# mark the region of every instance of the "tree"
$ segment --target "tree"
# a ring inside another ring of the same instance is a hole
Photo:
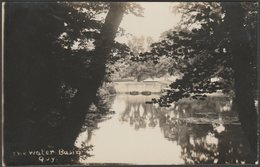
[[[256,19],[257,3],[254,7],[252,3],[211,3],[201,2],[199,3],[182,3],[178,10],[183,13],[183,19],[179,27],[175,30],[168,31],[162,41],[152,44],[152,48],[150,52],[144,54],[144,57],[156,61],[162,56],[168,56],[173,58],[173,64],[177,64],[174,69],[182,73],[182,78],[177,80],[170,85],[171,90],[168,90],[167,94],[163,96],[159,100],[153,99],[162,106],[170,106],[168,104],[183,98],[191,98],[204,100],[207,93],[212,93],[219,90],[234,97],[235,101],[234,105],[239,115],[241,124],[248,137],[254,157],[256,154],[256,111],[254,101],[256,98]]]
[[[129,40],[127,46],[129,51],[127,55],[122,59],[122,62],[118,62],[116,65],[118,76],[114,76],[116,77],[123,78],[127,78],[132,77],[138,81],[139,82],[144,80],[148,78],[161,77],[169,73],[172,66],[170,57],[161,57],[160,61],[156,64],[151,60],[144,61],[142,55],[142,54],[146,53],[150,51],[150,46],[153,42],[153,40],[150,36],[145,38],[144,36],[138,37],[133,36],[131,40]]]
[[[246,11],[240,3],[235,4],[225,3],[224,2],[223,7],[226,11],[226,20],[229,24],[228,29],[230,33],[231,43],[231,52],[233,56],[234,79],[235,99],[235,103],[236,111],[238,112],[241,123],[246,135],[248,138],[254,155],[256,160],[257,144],[257,115],[255,105],[255,93],[254,84],[255,78],[254,74],[253,61],[255,60],[256,52],[250,45],[250,36],[244,26],[244,19]]]
[[[101,84],[104,78],[105,72],[105,65],[107,61],[108,55],[112,47],[113,41],[116,35],[117,30],[122,19],[125,9],[125,3],[113,3],[108,13],[104,24],[101,30],[100,37],[99,39],[95,41],[95,49],[92,54],[94,55],[91,61],[91,64],[87,72],[81,76],[78,89],[79,89],[79,93],[74,97],[72,104],[72,108],[75,110],[68,113],[67,121],[64,121],[64,124],[72,124],[76,121],[83,123],[84,119],[85,112],[88,108],[91,103],[94,99],[97,91]],[[64,138],[65,142],[67,141],[71,141],[77,137],[78,133],[73,130],[75,127],[68,128],[70,129],[66,129],[60,134],[65,135],[68,130],[69,130],[71,138]],[[78,124],[76,129],[80,129],[82,124]]]
[[[5,135],[4,139],[6,143],[5,152],[5,162],[8,164],[39,164],[37,157],[13,157],[12,152],[16,150],[22,151],[29,149],[54,148],[73,148],[77,135],[80,130],[85,117],[86,112],[89,106],[96,97],[96,93],[104,78],[106,61],[114,61],[114,55],[111,50],[117,53],[121,51],[123,46],[113,41],[117,33],[118,27],[125,11],[138,14],[139,9],[135,4],[121,3],[100,3],[88,2],[80,5],[76,3],[7,3],[5,7],[6,14],[5,21],[5,45],[5,56],[5,93],[4,97],[5,103]],[[100,15],[107,15],[105,20],[100,17]],[[67,163],[60,160],[54,163]],[[94,45],[94,49],[90,46],[91,41]]]

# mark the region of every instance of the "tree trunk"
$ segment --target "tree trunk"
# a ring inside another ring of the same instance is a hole
[[[87,110],[96,97],[96,94],[103,81],[105,73],[106,64],[108,55],[110,53],[112,45],[116,36],[117,31],[125,10],[125,3],[111,3],[110,9],[106,17],[105,22],[101,31],[100,38],[95,41],[95,49],[93,52],[93,58],[91,64],[86,73],[81,76],[81,78],[78,89],[78,92],[73,101],[71,111],[67,115],[63,125],[60,127],[64,128],[58,133],[62,135],[61,136],[59,142],[68,144],[73,145],[80,131],[81,127],[84,122]]]
[[[257,142],[257,115],[255,106],[254,101],[254,94],[252,69],[251,57],[253,53],[252,48],[250,48],[248,36],[244,26],[243,27],[245,12],[240,3],[234,2],[236,3],[223,3],[226,11],[226,22],[229,26],[229,30],[231,39],[231,52],[233,56],[234,77],[235,81],[235,108],[238,113],[240,122],[242,127],[249,142],[251,149],[252,153],[250,162],[254,162],[256,160]]]
[[[56,125],[52,126],[48,126],[49,117],[46,117],[51,110],[59,111],[59,98],[56,98],[60,78],[56,64],[59,60],[55,60],[54,53],[59,50],[53,43],[64,29],[63,22],[58,22],[51,15],[54,10],[67,11],[58,4],[51,5],[46,3],[36,4],[30,4],[10,3],[5,6],[6,11],[5,20],[5,55],[5,89],[5,93],[4,97],[5,103],[5,122],[4,126],[5,154],[4,158],[7,165],[31,165],[41,163],[36,156],[14,156],[12,152],[19,151],[47,149],[73,148],[75,140],[85,119],[86,112],[96,96],[97,91],[104,77],[106,61],[124,13],[125,7],[125,3],[112,3],[100,33],[100,38],[96,40],[91,67],[86,68],[87,73],[82,72],[81,81],[79,81],[78,92],[71,104],[70,112],[60,111],[60,117]],[[71,159],[63,155],[63,158],[70,160]],[[60,161],[56,163],[67,163]]]

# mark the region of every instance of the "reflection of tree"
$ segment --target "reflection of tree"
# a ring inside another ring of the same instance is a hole
[[[211,123],[212,121],[217,122],[219,117],[223,115],[223,121],[229,122],[236,121],[236,117],[233,116],[235,112],[222,112],[224,107],[227,111],[229,109],[231,104],[230,99],[223,97],[210,97],[203,101],[197,101],[195,104],[193,100],[185,99],[180,101],[172,104],[169,108],[165,108],[159,107],[155,105],[149,104],[145,104],[145,100],[141,100],[137,98],[133,97],[133,99],[128,99],[124,112],[121,116],[122,121],[129,121],[131,125],[133,125],[139,129],[139,125],[146,127],[146,125],[154,127],[159,123],[160,127],[165,125],[173,119],[178,119],[178,121],[185,119],[185,122],[192,122]]]
[[[89,109],[89,111],[87,114],[83,126],[82,124],[81,132],[85,132],[87,134],[84,136],[88,137],[86,139],[87,144],[91,140],[93,132],[93,130],[99,129],[98,128],[98,123],[102,122],[105,120],[110,119],[109,115],[113,114],[115,112],[110,110],[112,104],[115,98],[115,96],[108,96],[100,97],[99,95],[97,103],[96,104],[92,104]]]
[[[218,151],[222,153],[218,155],[218,163],[228,163],[226,162],[233,163],[250,163],[254,162],[252,160],[254,157],[250,151],[249,143],[243,133],[242,128],[232,125],[226,125],[226,129],[227,129],[224,133],[219,135],[220,141]]]
[[[93,145],[89,145],[90,140],[91,141],[93,133],[94,130],[98,129],[98,125],[99,123],[104,121],[105,120],[110,119],[110,115],[114,113],[114,112],[110,110],[112,103],[114,102],[115,96],[108,96],[110,95],[105,96],[101,96],[100,92],[100,90],[97,99],[97,101],[91,105],[87,114],[86,115],[85,120],[83,126],[82,124],[81,132],[75,142],[76,149],[80,151],[81,154],[77,156],[72,160],[75,162],[80,162],[81,160],[85,160],[92,155],[90,154],[90,150],[92,150],[94,146]],[[82,135],[84,139],[83,141],[79,139]],[[99,89],[103,91],[104,88]]]
[[[213,130],[212,129],[211,127],[207,125],[196,125],[188,124],[189,129],[185,131],[184,132],[183,137],[179,144],[181,145],[182,149],[182,158],[186,161],[184,162],[189,164],[200,163],[213,163],[214,157],[214,153],[216,153],[217,152],[216,147],[217,147],[216,143],[208,143],[207,138],[208,137],[209,137],[213,138],[212,133],[209,132]],[[191,134],[194,136],[189,136],[189,134]]]
[[[182,138],[181,143],[179,143],[182,148],[182,158],[186,161],[184,162],[188,164],[209,163],[218,163],[222,164],[227,163],[237,163],[250,162],[250,157],[248,157],[249,152],[248,145],[243,137],[241,133],[241,129],[236,126],[228,125],[226,127],[226,131],[220,134],[214,131],[211,126],[189,124],[190,130],[183,134],[187,138]]]
[[[150,127],[155,127],[158,123],[158,117],[160,117],[161,116],[157,115],[161,113],[159,108],[155,108],[155,107],[149,104],[145,104],[140,102],[138,103],[132,103],[130,102],[129,104],[128,102],[124,112],[121,117],[122,121],[129,121],[130,125],[134,126],[136,130],[137,129],[144,128],[148,125]]]
[[[170,108],[163,108],[150,104],[145,104],[144,101],[138,100],[128,100],[124,113],[121,116],[122,121],[128,122],[138,130],[138,129],[142,128],[159,126],[164,136],[168,140],[173,141],[180,145],[182,149],[181,156],[184,160],[186,164],[210,163],[237,163],[250,162],[250,155],[248,143],[247,143],[240,127],[238,124],[238,119],[235,112],[229,110],[232,102],[229,98],[221,97],[208,97],[205,101],[201,101],[197,103],[191,100],[185,99],[175,103]]]

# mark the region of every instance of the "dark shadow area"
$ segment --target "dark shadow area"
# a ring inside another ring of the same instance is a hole
[[[98,96],[98,90],[101,85],[105,75],[105,64],[123,14],[123,9],[122,4],[112,4],[108,13],[109,7],[107,3],[94,4],[96,3],[86,3],[85,7],[101,13],[107,13],[106,23],[89,16],[89,13],[81,13],[78,4],[56,3],[7,3],[5,6],[5,46],[4,69],[4,114],[5,120],[4,124],[5,164],[10,165],[62,164],[67,164],[76,163],[79,156],[89,156],[88,152],[91,147],[86,146],[82,146],[81,150],[77,149],[74,145],[76,138],[80,131],[85,119],[89,106],[93,103],[98,108],[100,116],[108,111],[100,94]],[[84,49],[73,50],[72,46],[75,40],[83,36],[87,39],[95,40],[96,49],[91,51]],[[101,32],[83,32],[82,29],[92,28]],[[64,32],[66,37],[61,37]]]

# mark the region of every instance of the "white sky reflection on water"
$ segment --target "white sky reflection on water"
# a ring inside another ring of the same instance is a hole
[[[91,141],[87,144],[94,144],[93,151],[90,152],[93,156],[82,162],[83,163],[120,163],[143,164],[183,164],[184,162],[181,158],[181,147],[175,142],[166,140],[161,132],[161,130],[158,126],[154,128],[150,127],[147,127],[143,129],[135,130],[134,127],[129,125],[129,122],[124,122],[120,121],[120,114],[124,113],[125,105],[125,98],[117,96],[114,103],[113,108],[117,113],[109,120],[105,121],[98,124],[99,129],[94,131]],[[83,132],[78,139],[78,143],[84,142],[86,139],[86,133]]]

